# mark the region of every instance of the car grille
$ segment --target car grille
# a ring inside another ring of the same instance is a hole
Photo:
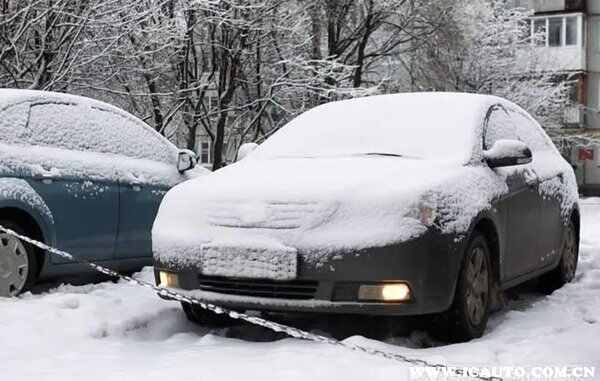
[[[201,290],[226,294],[272,298],[295,299],[307,300],[308,299],[313,299],[317,289],[318,282],[314,281],[301,281],[297,280],[291,281],[278,281],[258,279],[241,279],[217,277],[209,277],[202,275],[199,278],[199,287]]]

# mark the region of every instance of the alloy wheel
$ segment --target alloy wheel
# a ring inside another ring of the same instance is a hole
[[[9,297],[18,295],[24,287],[27,280],[29,269],[29,259],[25,248],[20,240],[3,232],[0,236],[0,297]]]
[[[489,296],[489,278],[486,254],[482,247],[476,246],[472,250],[466,269],[466,278],[468,286],[466,294],[466,303],[469,320],[474,325],[479,325],[486,314]]]
[[[576,270],[578,257],[577,248],[577,242],[574,229],[572,225],[569,225],[566,231],[562,249],[562,261],[561,263],[563,267],[564,281],[569,282],[574,278]]]

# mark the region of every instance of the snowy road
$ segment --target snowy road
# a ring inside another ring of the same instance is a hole
[[[188,324],[177,303],[162,301],[148,290],[124,283],[103,282],[98,284],[79,286],[62,285],[36,295],[27,294],[17,299],[0,299],[0,374],[2,380],[231,380],[403,380],[409,375],[406,365],[347,351],[341,348],[270,335],[261,330],[248,327],[211,331]],[[423,348],[422,334],[417,332],[405,337],[396,337],[383,342],[355,336],[346,340],[415,357],[427,358],[455,365],[520,365],[527,366],[550,365],[596,366],[596,377],[600,378],[600,236],[600,198],[582,200],[582,237],[579,267],[575,282],[547,297],[526,290],[504,311],[494,315],[483,338],[465,344],[443,345]],[[139,275],[151,279],[151,272],[148,268]]]

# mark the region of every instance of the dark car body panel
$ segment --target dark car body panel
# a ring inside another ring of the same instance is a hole
[[[30,186],[38,193],[52,213],[54,220],[54,227],[56,240],[62,250],[75,253],[83,258],[93,258],[100,261],[114,260],[115,239],[118,227],[119,195],[118,184],[99,184],[86,179],[71,179],[54,176],[41,179],[26,179]],[[79,195],[85,181],[92,186],[101,186],[104,190],[93,197],[85,198]],[[51,255],[50,260],[52,264],[70,263],[65,259]]]
[[[303,310],[301,301],[295,300],[290,303],[294,307],[286,308],[280,300],[270,306],[265,297],[252,302],[252,297],[248,297],[247,303],[232,303],[239,308],[257,308],[274,311],[297,310],[343,313],[404,314],[421,314],[438,312],[448,308],[452,302],[458,271],[460,267],[465,240],[458,240],[456,235],[442,235],[432,230],[419,238],[389,246],[339,253],[332,253],[331,258],[327,266],[315,266],[302,257],[311,257],[311,253],[299,253],[298,281],[315,281],[318,285],[313,299],[330,304],[326,306],[315,306],[308,302]],[[352,301],[343,294],[357,292],[359,284],[375,284],[383,281],[390,282],[402,281],[408,283],[413,293],[413,299],[407,303],[364,303],[356,302],[356,293]],[[194,267],[177,269],[181,289],[192,290],[200,288],[200,268]],[[163,269],[173,271],[170,267],[160,263],[155,263],[155,272],[159,283],[158,270]],[[222,301],[226,306],[228,301]]]

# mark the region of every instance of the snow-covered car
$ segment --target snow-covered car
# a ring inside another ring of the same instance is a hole
[[[48,92],[0,89],[0,225],[67,251],[82,259],[96,261],[129,272],[152,263],[151,228],[161,200],[168,189],[188,178],[195,163],[195,155],[188,151],[181,151],[143,122],[122,110],[104,103],[83,97]],[[12,236],[0,233],[0,296],[13,296],[27,289],[38,279],[86,271],[86,266],[49,256]]]
[[[578,196],[574,173],[536,121],[527,112],[509,101],[491,96],[450,93],[419,93],[376,96],[330,103],[315,108],[297,117],[237,163],[204,177],[178,185],[166,194],[152,230],[156,283],[181,289],[203,301],[241,310],[317,312],[380,315],[419,315],[440,313],[447,320],[454,339],[461,340],[482,336],[493,300],[499,291],[541,275],[546,286],[557,287],[574,278],[578,256],[579,225]],[[200,322],[213,322],[218,316],[187,304],[183,306],[189,319]]]

